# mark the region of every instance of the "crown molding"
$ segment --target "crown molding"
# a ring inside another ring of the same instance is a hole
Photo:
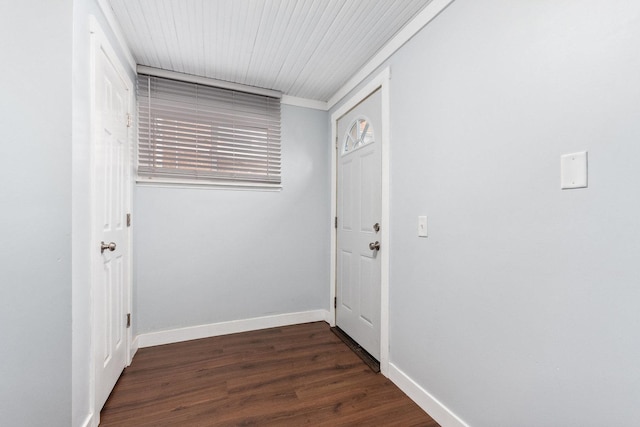
[[[321,101],[305,98],[296,97],[287,95],[282,95],[281,102],[283,104],[301,107],[321,110],[324,111],[328,111],[328,105],[326,101]]]

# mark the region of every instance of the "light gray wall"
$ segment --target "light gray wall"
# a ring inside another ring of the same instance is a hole
[[[10,426],[71,425],[71,145],[72,127],[71,122],[72,0],[51,2],[27,1],[0,3],[0,50],[3,64],[0,70],[0,221],[3,225],[0,249],[0,379],[0,424]]]
[[[91,134],[90,121],[90,70],[90,16],[94,16],[133,82],[135,75],[134,71],[128,63],[100,8],[95,0],[74,0],[73,5],[73,73],[72,93],[73,105],[72,192],[72,294],[73,304],[72,323],[73,327],[72,368],[72,399],[73,405],[72,426],[84,425],[86,419],[91,413],[91,389],[90,385],[91,371],[91,331],[90,242],[91,238],[90,149]]]
[[[134,330],[136,334],[270,315],[328,308],[329,294],[328,284],[329,264],[330,206],[327,112],[282,105],[282,192],[147,187],[137,186],[135,197],[134,242],[135,257]]]
[[[397,366],[472,426],[636,426],[640,417],[640,199],[640,3],[631,1],[525,1],[487,0],[479,2],[458,0],[391,58],[391,173],[390,358]],[[589,150],[589,189],[561,191],[559,179],[560,154]],[[429,215],[429,238],[417,238],[417,215]]]

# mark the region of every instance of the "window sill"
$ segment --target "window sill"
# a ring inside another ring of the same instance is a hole
[[[136,183],[138,186],[151,187],[178,188],[225,190],[248,191],[267,191],[276,192],[282,190],[282,184],[275,184],[235,181],[207,181],[185,180],[166,178],[154,178],[137,176]]]

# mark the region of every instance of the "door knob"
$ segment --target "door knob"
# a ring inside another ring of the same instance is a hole
[[[373,242],[369,243],[369,249],[372,250],[376,250],[376,251],[380,250],[380,244],[377,240],[376,242]]]
[[[112,252],[116,250],[116,243],[114,242],[110,242],[109,244],[105,244],[105,243],[103,240],[101,243],[101,253],[104,253],[105,250],[108,250]]]

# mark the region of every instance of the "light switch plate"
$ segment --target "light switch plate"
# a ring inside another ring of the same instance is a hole
[[[561,155],[561,188],[566,189],[583,188],[587,187],[588,181],[587,158],[587,151]]]
[[[418,236],[421,237],[427,237],[427,216],[419,216],[418,219]]]

